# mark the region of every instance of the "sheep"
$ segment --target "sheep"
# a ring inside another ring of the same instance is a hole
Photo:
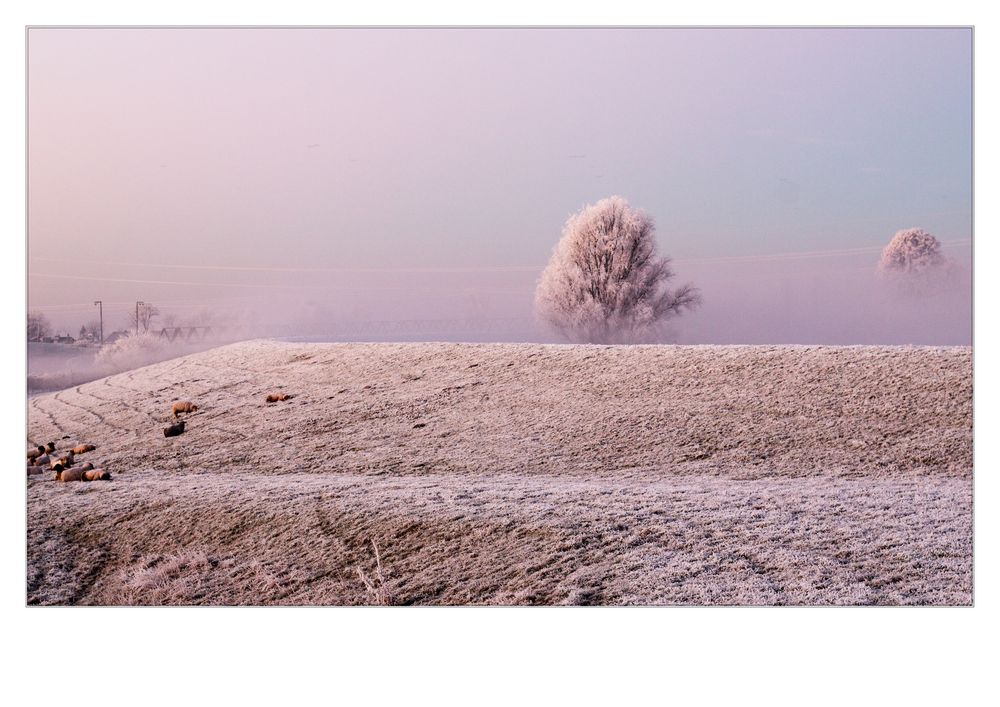
[[[60,482],[83,481],[85,473],[93,473],[91,472],[85,472],[79,469],[61,469],[56,471],[56,475],[55,479]]]
[[[268,403],[278,402],[281,401],[285,401],[289,399],[294,396],[284,393],[268,394],[265,401]]]
[[[82,444],[72,448],[71,452],[75,454],[83,454],[96,449],[96,446],[92,444]]]
[[[172,413],[174,418],[179,417],[179,413],[190,413],[198,410],[198,406],[188,401],[178,401],[173,403],[172,408]]]
[[[74,462],[74,453],[69,450],[66,454],[50,461],[50,466],[54,468],[56,464],[61,464],[65,468],[72,467]]]
[[[91,481],[106,480],[111,481],[111,473],[103,469],[96,469],[92,468],[88,469],[81,468],[69,469],[64,469],[60,466],[56,471],[55,480],[61,482],[83,481],[87,482]]]
[[[45,454],[46,450],[44,446],[39,445],[34,449],[28,450],[27,455],[27,461],[33,461],[37,458]]]
[[[177,436],[183,433],[185,429],[185,423],[186,422],[182,421],[175,424],[169,426],[163,429],[163,433],[165,437]]]

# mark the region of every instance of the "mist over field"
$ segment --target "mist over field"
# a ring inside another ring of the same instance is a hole
[[[124,339],[116,345],[110,344],[102,348],[95,346],[73,346],[64,344],[29,342],[27,346],[27,389],[29,396],[48,391],[68,388],[96,379],[207,349],[219,345],[221,341],[185,342],[169,342],[154,336],[143,335]]]
[[[697,344],[884,344],[971,345],[972,341],[972,306],[971,260],[955,258],[959,273],[947,287],[929,294],[900,292],[878,276],[875,267],[877,254],[755,261],[674,262],[678,281],[692,281],[702,290],[704,302],[699,310],[679,318],[671,325],[667,342]],[[326,273],[306,276],[319,282],[306,290],[289,283],[295,279],[284,273],[255,273],[254,280],[275,287],[265,295],[249,295],[240,299],[213,299],[212,285],[191,286],[191,294],[204,293],[208,304],[171,306],[169,290],[162,290],[164,299],[154,299],[156,288],[147,298],[183,323],[186,312],[209,309],[233,338],[275,337],[309,337],[321,340],[559,341],[557,337],[533,320],[532,303],[540,269],[528,268],[503,272],[446,272]],[[49,311],[54,326],[73,332],[91,311]],[[969,248],[965,244],[945,250],[952,253]],[[130,307],[122,303],[120,319]]]
[[[867,344],[972,345],[972,292],[970,263],[965,266],[956,280],[940,292],[926,295],[901,292],[878,277],[870,263],[858,263],[858,258],[842,259],[838,267],[824,267],[805,261],[775,264],[690,266],[690,277],[705,291],[705,303],[699,312],[677,321],[679,340],[684,343],[746,344]]]

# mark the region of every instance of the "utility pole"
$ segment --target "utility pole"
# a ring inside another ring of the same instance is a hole
[[[143,306],[146,304],[141,300],[136,302],[136,336],[139,332],[139,309],[140,305]]]
[[[104,343],[103,330],[103,302],[99,300],[94,302],[94,306],[99,306],[100,326],[100,343],[102,347]]]

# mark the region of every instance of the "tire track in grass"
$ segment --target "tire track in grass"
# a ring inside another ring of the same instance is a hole
[[[80,406],[69,403],[59,396],[65,391],[61,391],[53,395],[51,399],[68,408],[81,410],[99,418],[99,422],[104,419]],[[67,416],[68,422],[74,425],[80,424],[79,418],[73,415]],[[64,427],[57,422],[56,425],[59,430],[64,435],[70,434],[70,430]],[[57,419],[55,415],[49,415],[50,419],[55,420]]]
[[[163,372],[153,376],[155,380],[161,383],[165,382],[165,378],[171,380],[170,383],[154,391],[147,391],[149,397],[153,397],[155,394],[165,392],[176,385],[176,376],[171,375],[187,363],[186,357],[182,357],[172,366]],[[134,378],[130,377],[130,381],[134,382]]]
[[[114,401],[138,415],[144,415],[150,418],[154,423],[159,424],[163,421],[159,420],[146,410],[141,409],[133,405],[120,396]],[[104,381],[104,385],[109,388],[115,388],[122,391],[136,393],[137,391],[110,383],[110,379],[106,378]]]
[[[97,419],[100,425],[105,426],[114,427],[114,425],[108,423],[102,415],[81,405],[69,402],[62,397],[66,391],[61,391],[53,395],[53,399],[65,406],[76,410],[80,410]],[[94,425],[81,422],[79,417],[69,419],[77,423],[77,431],[81,426],[85,429],[92,427]],[[67,431],[63,431],[64,436],[67,435]],[[79,434],[75,434],[74,436],[79,436]]]
[[[133,409],[127,404],[120,400],[101,397],[90,390],[84,391],[78,386],[77,391],[80,395],[91,398],[105,405],[112,405],[116,404]],[[125,432],[132,431],[130,428],[117,424],[106,418],[103,418],[103,423],[110,428],[117,431]],[[106,378],[104,385],[107,385]]]
[[[110,382],[110,378],[105,378],[102,383],[106,388],[121,391],[126,395],[116,395],[113,401],[134,414],[133,426],[117,427],[124,432],[131,432],[136,439],[142,439],[147,430],[147,424],[140,419],[143,417],[147,418],[155,428],[164,424],[164,420],[158,418],[147,410],[137,407],[126,400],[128,394],[136,394],[140,392]]]
[[[171,384],[156,390],[151,390],[148,388],[140,389],[130,386],[114,384],[114,386],[127,391],[138,394],[145,394],[149,397],[153,397],[156,393],[160,393],[166,391],[176,383]],[[178,361],[161,373],[150,375],[149,377],[159,382],[163,382],[165,377],[182,367],[186,362],[183,356]],[[140,369],[131,369],[113,376],[109,376],[106,381],[110,378],[119,378],[124,376],[130,383],[135,384],[135,371]]]
[[[95,416],[103,424],[108,424],[103,415],[87,407],[70,402],[60,397],[65,391],[59,391],[61,392],[56,394],[55,398],[64,403],[73,407],[83,410],[89,414]],[[81,398],[85,396],[81,391],[81,386],[77,386],[74,390],[74,393]]]
[[[39,405],[40,398],[33,398],[31,401],[31,407],[38,412],[39,412],[47,418],[51,426],[55,428],[60,436],[67,434],[66,430],[61,426],[51,413]]]

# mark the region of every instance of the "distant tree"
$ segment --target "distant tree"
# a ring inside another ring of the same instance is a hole
[[[160,312],[156,306],[148,303],[138,306],[138,328],[140,332],[144,333],[148,332],[153,320]],[[136,331],[136,311],[130,309],[127,316],[129,329],[134,332]]]
[[[897,293],[910,297],[938,296],[955,289],[962,280],[963,267],[943,254],[940,243],[934,236],[920,228],[911,228],[897,232],[883,251],[878,267],[881,276]]]
[[[941,251],[940,242],[932,235],[920,228],[911,228],[898,231],[882,252],[879,268],[882,273],[921,273],[944,266],[946,260]]]
[[[30,341],[39,341],[43,338],[51,335],[52,330],[51,325],[48,319],[42,312],[36,310],[28,313],[27,318],[27,339]]]
[[[657,257],[653,219],[641,211],[632,209],[624,198],[613,196],[586,207],[567,221],[549,264],[543,272],[536,291],[535,308],[537,317],[570,341],[590,343],[635,343],[661,340],[667,320],[699,305],[700,293],[689,283],[672,290],[666,285],[673,276],[668,257]]]

